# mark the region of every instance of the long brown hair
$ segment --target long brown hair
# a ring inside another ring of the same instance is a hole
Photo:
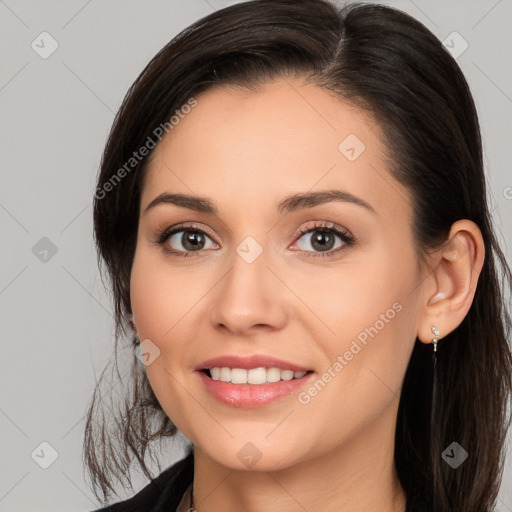
[[[502,474],[506,433],[511,421],[508,412],[512,388],[512,357],[509,342],[511,323],[504,293],[512,288],[512,274],[494,234],[488,205],[479,124],[473,99],[460,68],[436,37],[418,21],[397,9],[365,3],[339,7],[325,0],[257,0],[236,4],[203,17],[175,37],[149,62],[129,90],[114,121],[102,158],[94,202],[94,232],[100,267],[108,275],[115,311],[115,357],[118,380],[123,381],[117,365],[119,342],[127,338],[131,364],[127,381],[115,389],[122,392],[121,405],[103,407],[99,382],[89,406],[84,441],[84,458],[97,496],[107,498],[114,489],[113,479],[130,481],[129,468],[134,459],[148,477],[152,477],[145,462],[145,451],[152,453],[151,442],[175,435],[178,429],[165,414],[152,391],[144,369],[133,354],[133,332],[130,328],[130,273],[135,250],[141,188],[148,157],[127,168],[133,152],[155,138],[155,127],[164,126],[170,116],[192,97],[217,84],[233,84],[252,89],[278,76],[299,76],[372,114],[382,127],[390,156],[389,173],[411,191],[414,203],[414,235],[419,258],[443,244],[453,222],[469,218],[479,226],[485,245],[485,259],[472,305],[462,323],[439,344],[435,428],[428,423],[432,409],[431,346],[416,342],[403,384],[396,429],[395,462],[398,475],[407,496],[407,510],[490,512],[497,497]],[[456,471],[440,459],[444,449],[455,440],[471,455]],[[113,176],[124,166],[122,178],[112,182]],[[115,422],[106,421],[105,411],[112,413]]]

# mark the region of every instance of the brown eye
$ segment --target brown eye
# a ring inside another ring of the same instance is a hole
[[[179,241],[186,250],[194,251],[203,249],[205,244],[205,235],[197,231],[181,231],[177,233],[184,233],[178,239]]]
[[[178,252],[188,251],[195,252],[200,251],[204,249],[211,248],[215,246],[208,235],[201,230],[191,229],[184,230],[182,229],[173,232],[168,235],[165,240],[167,245],[170,245],[172,250]],[[208,241],[212,244],[208,247]]]
[[[333,249],[336,241],[334,234],[327,231],[321,230],[315,230],[310,232],[309,242],[314,249],[320,251],[327,251]]]
[[[299,249],[311,255],[308,256],[317,257],[326,257],[336,253],[345,246],[350,246],[354,244],[356,240],[349,232],[333,224],[322,223],[321,225],[315,225],[308,229],[302,229],[299,234],[298,240],[296,243]]]
[[[167,252],[173,255],[186,257],[199,255],[201,251],[212,248],[218,248],[218,244],[214,242],[211,235],[197,225],[180,224],[171,227],[155,234],[155,243],[163,248]]]

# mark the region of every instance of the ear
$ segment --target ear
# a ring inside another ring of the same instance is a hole
[[[456,222],[452,225],[447,241],[440,250],[433,253],[431,262],[432,270],[424,279],[421,298],[422,310],[419,320],[417,338],[424,343],[431,343],[434,336],[432,332],[432,325],[440,331],[439,339],[441,339],[458,327],[468,313],[474,297],[479,276],[483,265],[485,254],[485,246],[479,227],[472,221],[465,219]]]

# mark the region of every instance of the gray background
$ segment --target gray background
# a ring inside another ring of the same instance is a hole
[[[180,30],[205,14],[234,2],[212,0],[162,1],[42,1],[0,0],[0,136],[1,160],[0,213],[1,244],[0,299],[2,354],[0,361],[0,428],[1,436],[0,511],[89,511],[99,506],[86,482],[81,457],[85,411],[98,375],[109,358],[113,347],[113,321],[109,299],[98,274],[92,235],[92,197],[97,169],[106,136],[125,92],[152,56]],[[512,120],[511,0],[432,2],[397,0],[386,4],[405,10],[424,23],[443,41],[456,30],[470,46],[457,59],[472,88],[481,120],[491,207],[501,240],[510,260],[512,189],[510,125]],[[509,455],[497,511],[512,511],[512,462]],[[161,455],[164,468],[182,456],[180,439]],[[46,30],[59,46],[47,59],[39,55],[51,49],[51,39],[39,35]],[[39,463],[50,463],[51,450],[41,443],[47,441],[59,456],[46,470]],[[455,50],[463,50],[463,41],[451,38]],[[147,483],[141,476],[136,482],[136,489]],[[50,248],[47,255],[39,251]]]

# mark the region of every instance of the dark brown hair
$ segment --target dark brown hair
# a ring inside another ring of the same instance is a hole
[[[512,286],[512,274],[493,232],[483,169],[481,136],[475,107],[467,82],[457,64],[436,37],[417,20],[398,10],[374,4],[356,4],[339,7],[325,0],[256,0],[233,5],[204,17],[177,35],[151,60],[129,90],[117,114],[104,151],[94,201],[94,232],[101,272],[105,267],[113,294],[116,321],[115,348],[117,376],[118,341],[128,337],[131,366],[128,383],[122,385],[121,407],[108,406],[115,420],[113,427],[105,418],[98,385],[88,410],[83,454],[96,494],[99,488],[105,498],[114,490],[112,479],[127,480],[130,464],[135,458],[147,476],[151,476],[144,459],[152,441],[176,435],[177,428],[165,414],[152,391],[144,369],[133,354],[133,332],[130,328],[130,275],[136,243],[140,198],[147,156],[135,164],[115,183],[111,180],[139,148],[192,97],[213,86],[230,84],[255,90],[266,81],[281,77],[300,77],[371,113],[383,129],[391,175],[412,192],[415,245],[422,264],[430,251],[442,248],[453,222],[469,218],[479,226],[485,245],[485,259],[472,305],[462,323],[439,344],[436,407],[432,412],[431,345],[416,342],[403,384],[396,429],[395,463],[398,476],[407,496],[407,512],[421,510],[479,512],[491,511],[499,490],[503,466],[505,440],[510,421],[508,411],[512,387],[512,359],[509,340],[511,320],[504,295]],[[467,460],[455,471],[440,458],[443,450],[455,440],[470,454]],[[429,423],[433,411],[435,428]]]

